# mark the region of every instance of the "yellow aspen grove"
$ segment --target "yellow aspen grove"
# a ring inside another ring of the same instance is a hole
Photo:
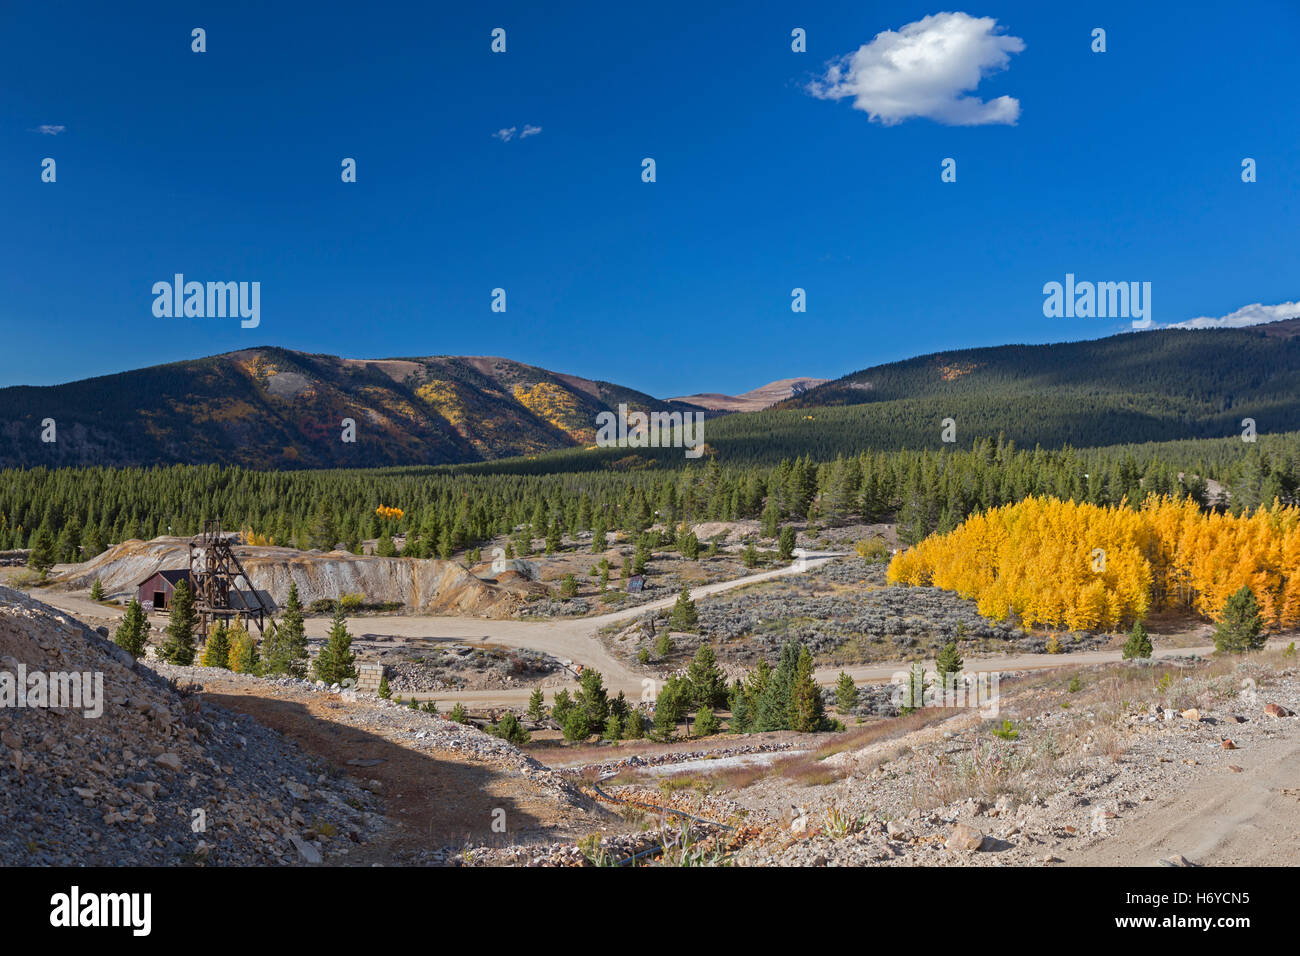
[[[1153,608],[1183,608],[1213,620],[1219,616],[1229,596],[1245,585],[1254,592],[1267,625],[1284,628],[1300,624],[1300,508],[1274,503],[1249,515],[1204,514],[1191,499],[1149,498],[1139,510],[1035,497],[972,516],[948,534],[933,536],[892,559],[887,576],[891,583],[936,586],[975,600],[981,614],[1000,621],[1015,613],[1025,626],[1114,631],[1144,618]]]

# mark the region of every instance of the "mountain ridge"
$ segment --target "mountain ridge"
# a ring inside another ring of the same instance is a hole
[[[735,462],[805,455],[823,459],[863,449],[948,448],[947,431],[958,444],[1001,433],[1021,444],[1084,447],[1240,434],[1249,425],[1261,433],[1300,430],[1300,318],[1236,329],[1161,329],[1072,342],[946,350],[865,368],[833,380],[783,379],[737,397],[708,393],[663,400],[623,386],[494,356],[438,356],[355,359],[262,346],[52,386],[16,386],[0,389],[0,465],[162,465],[176,463],[234,464],[266,469],[471,464],[562,453],[567,462],[590,453],[597,414],[618,409],[699,412],[710,416],[703,437],[710,451]],[[592,450],[598,468],[625,459],[628,467],[650,458],[682,461],[672,449]],[[736,402],[758,403],[794,391],[767,409],[749,410]],[[57,441],[40,441],[48,419],[56,421]],[[350,420],[356,441],[344,440]]]

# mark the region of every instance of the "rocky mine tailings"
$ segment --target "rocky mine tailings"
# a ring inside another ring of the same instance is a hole
[[[0,711],[0,865],[174,865],[196,863],[247,865],[291,864],[345,856],[385,826],[374,799],[350,781],[330,775],[281,737],[253,721],[176,690],[153,671],[75,619],[9,588],[0,587],[0,675],[98,674],[103,681],[99,708],[45,706],[30,698]],[[310,841],[317,820],[329,822],[343,838],[322,849]]]
[[[257,590],[266,594],[280,607],[287,598],[291,580],[296,583],[303,604],[322,599],[336,599],[345,594],[362,594],[367,603],[399,602],[413,612],[508,617],[520,602],[520,592],[479,579],[454,562],[431,559],[359,556],[344,552],[304,552],[282,547],[240,546],[235,551]],[[129,540],[116,545],[93,559],[61,570],[54,583],[86,589],[99,577],[108,596],[133,597],[136,585],[159,570],[188,568],[188,538],[159,537],[149,541]]]

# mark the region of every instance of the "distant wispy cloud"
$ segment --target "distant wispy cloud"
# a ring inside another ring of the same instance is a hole
[[[525,124],[521,133],[516,126],[507,128],[503,128],[492,134],[492,137],[498,139],[503,142],[508,142],[515,138],[518,132],[518,138],[522,139],[542,133],[542,127]]]
[[[870,120],[889,127],[915,117],[955,126],[1000,124],[1015,125],[1020,113],[1020,100],[1006,95],[987,101],[966,94],[976,89],[985,76],[1008,68],[1010,55],[1025,50],[1024,40],[1003,33],[994,17],[976,18],[962,12],[942,12],[882,33],[856,51],[831,61],[824,75],[807,86],[807,91],[816,98],[837,100],[853,97],[853,108],[866,112]]]
[[[55,136],[65,131],[66,127],[64,125],[42,124],[35,128],[33,131],[46,135],[50,135]]]
[[[1250,304],[1220,317],[1199,317],[1161,327],[1168,328],[1202,329],[1209,328],[1237,328],[1265,324],[1300,317],[1300,302],[1287,302],[1274,305]]]

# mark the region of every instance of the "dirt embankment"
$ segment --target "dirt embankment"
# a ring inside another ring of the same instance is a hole
[[[454,562],[431,559],[359,556],[344,552],[304,552],[282,547],[240,546],[235,551],[256,589],[267,595],[279,606],[287,599],[290,582],[295,582],[304,605],[320,599],[336,599],[346,594],[362,594],[366,603],[398,602],[415,613],[506,617],[513,613],[520,601],[519,591],[481,580]],[[135,587],[159,570],[188,568],[188,538],[160,537],[150,541],[130,540],[114,546],[91,560],[60,568],[53,583],[75,588],[89,588],[97,577],[108,596],[133,597]]]

